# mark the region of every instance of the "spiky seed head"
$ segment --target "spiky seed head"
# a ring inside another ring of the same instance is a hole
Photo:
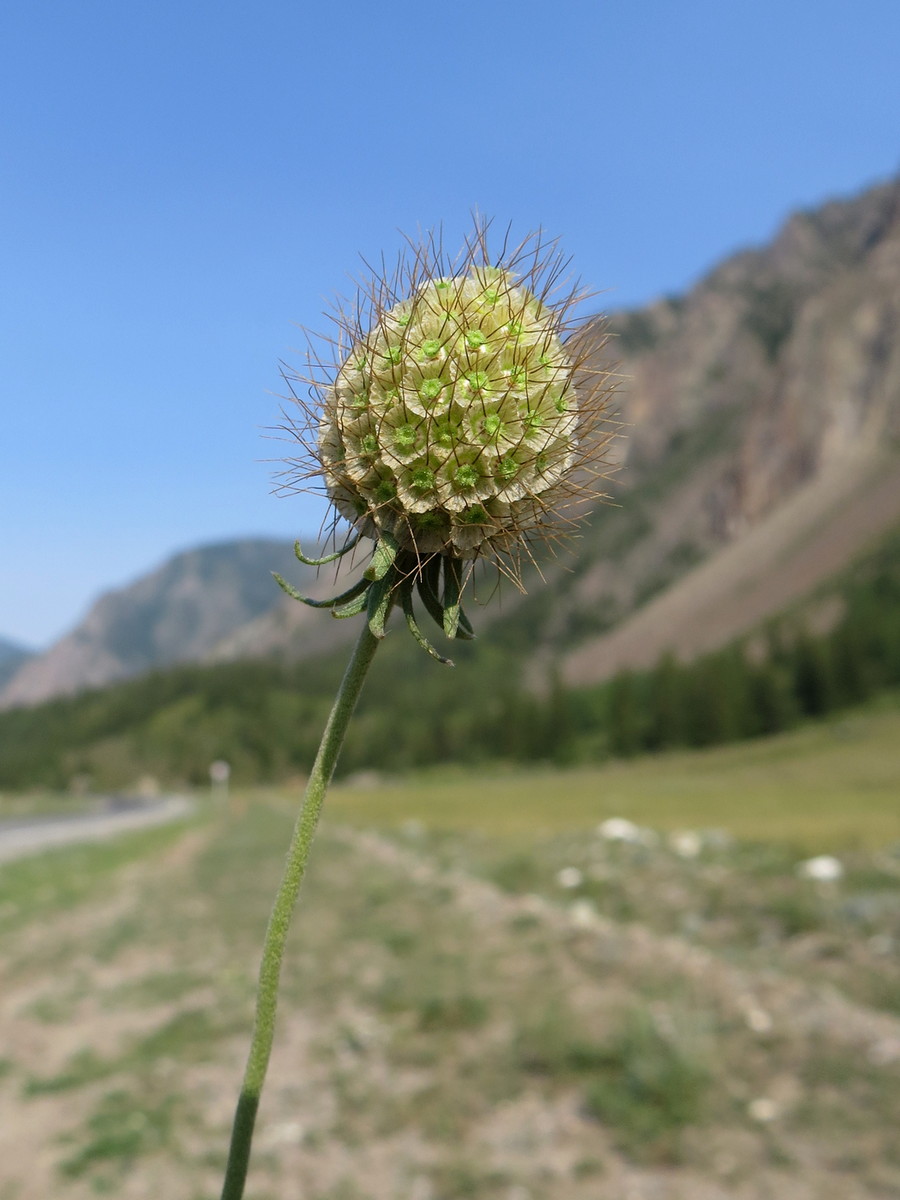
[[[584,294],[560,281],[567,264],[536,235],[492,261],[487,245],[487,225],[478,222],[474,236],[455,263],[447,263],[434,235],[410,250],[391,279],[372,278],[352,313],[338,309],[335,363],[312,360],[310,403],[298,398],[305,419],[290,425],[312,456],[338,514],[366,537],[392,535],[401,549],[421,557],[436,554],[458,559],[488,558],[518,580],[521,560],[537,542],[556,539],[585,513],[586,502],[601,495],[595,483],[607,466],[603,451],[609,440],[610,372],[587,365],[597,343],[576,349],[570,312]],[[291,484],[307,477],[302,460],[292,461]]]

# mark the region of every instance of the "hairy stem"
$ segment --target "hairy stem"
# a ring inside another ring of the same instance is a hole
[[[272,1046],[282,960],[293,909],[303,878],[326,791],[331,779],[349,722],[379,641],[365,623],[341,683],[324,732],[294,829],[282,879],[277,893],[264,940],[258,987],[255,1018],[247,1064],[235,1115],[221,1200],[241,1200],[244,1191],[255,1121]]]

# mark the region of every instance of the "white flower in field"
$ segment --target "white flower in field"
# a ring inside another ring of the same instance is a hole
[[[559,886],[566,889],[571,889],[579,887],[582,883],[584,878],[583,873],[579,868],[572,866],[561,868],[556,877],[556,881]]]
[[[571,905],[569,912],[572,924],[579,928],[590,928],[597,922],[597,913],[593,904],[587,900],[579,900]]]
[[[626,819],[613,817],[603,821],[597,828],[597,835],[609,841],[620,841],[639,844],[644,840],[643,833],[639,826]]]
[[[673,833],[669,838],[671,847],[676,854],[683,858],[697,858],[701,852],[703,847],[703,839],[700,834],[694,831],[687,830]]]
[[[871,1044],[867,1054],[868,1061],[874,1066],[887,1066],[900,1061],[900,1038],[888,1037]]]
[[[842,878],[844,871],[843,864],[835,857],[828,855],[820,855],[801,862],[797,867],[797,872],[801,877],[818,882],[834,882]]]
[[[745,1011],[745,1018],[748,1028],[753,1032],[759,1034],[766,1034],[772,1031],[773,1025],[772,1019],[768,1012],[757,1006],[749,1006]]]
[[[530,1191],[520,1185],[513,1185],[506,1194],[506,1200],[531,1200],[532,1194]]]
[[[769,1097],[759,1097],[752,1100],[747,1107],[748,1115],[755,1121],[762,1123],[769,1123],[777,1119],[781,1112],[780,1107],[776,1101]]]

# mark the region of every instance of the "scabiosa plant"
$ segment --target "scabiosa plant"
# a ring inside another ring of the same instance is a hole
[[[400,601],[414,636],[440,657],[421,637],[411,607],[413,590],[449,637],[471,636],[471,625],[458,612],[460,593],[476,562],[491,564],[521,587],[522,568],[541,544],[563,541],[599,492],[597,482],[607,467],[604,450],[610,439],[610,373],[587,362],[598,346],[574,337],[573,309],[586,295],[564,278],[567,264],[554,246],[533,235],[512,250],[505,242],[496,262],[489,255],[486,224],[479,223],[459,258],[449,262],[435,236],[411,245],[392,275],[368,279],[353,306],[339,306],[332,315],[337,329],[325,360],[311,352],[309,374],[287,377],[297,407],[286,428],[302,450],[287,466],[285,488],[307,489],[313,479],[334,504],[335,528],[350,526],[351,535],[338,553],[320,560],[297,556],[313,566],[333,560],[368,538],[375,542],[374,558],[357,585],[330,601],[312,602],[278,579],[293,597],[329,608],[340,618],[366,611],[371,632],[380,638],[391,603]]]
[[[309,558],[296,546],[299,561],[320,567],[369,543],[371,557],[356,583],[329,600],[312,600],[275,575],[290,596],[342,618],[364,615],[363,626],[328,721],[303,800],[263,948],[255,1025],[233,1132],[222,1200],[239,1200],[243,1192],[255,1119],[272,1043],[279,976],[285,939],[324,798],[353,709],[392,608],[399,603],[412,636],[431,656],[449,664],[419,629],[414,598],[450,639],[475,636],[460,600],[477,563],[491,567],[522,588],[522,571],[540,546],[565,540],[600,492],[613,427],[609,414],[612,374],[592,364],[597,341],[578,338],[572,312],[586,294],[565,279],[567,262],[537,234],[511,249],[507,240],[495,260],[489,253],[486,224],[479,221],[458,258],[449,262],[436,235],[409,246],[392,275],[372,273],[352,306],[339,306],[333,315],[337,331],[324,358],[310,348],[308,374],[287,377],[296,407],[284,427],[301,451],[286,464],[286,490],[324,489],[334,508],[331,535],[341,547],[323,558]]]

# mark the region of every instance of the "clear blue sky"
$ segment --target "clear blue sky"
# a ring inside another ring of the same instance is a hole
[[[319,514],[309,502],[270,496],[270,459],[283,451],[261,435],[278,417],[279,359],[299,361],[297,324],[319,327],[323,304],[367,258],[397,249],[398,231],[443,222],[455,244],[473,206],[524,233],[538,224],[559,238],[582,276],[615,308],[684,289],[722,254],[767,239],[790,210],[854,191],[900,170],[900,5],[894,0],[760,0],[748,5],[699,0],[413,3],[163,0],[143,5],[110,0],[8,0],[0,17],[0,318],[0,635],[40,645],[70,627],[100,590],[129,581],[179,547],[244,534],[294,535],[317,528]]]

